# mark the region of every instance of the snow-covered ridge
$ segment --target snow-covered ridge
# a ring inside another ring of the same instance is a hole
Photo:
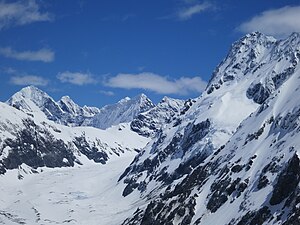
[[[48,94],[34,86],[29,86],[22,89],[18,92],[13,95],[6,103],[28,114],[32,114],[34,116],[38,116],[46,118],[60,124],[71,126],[78,126],[82,124],[85,119],[92,117],[100,111],[97,107],[86,107],[88,106],[81,107],[74,103],[70,97],[66,96],[62,97],[62,99],[57,102],[51,97]]]
[[[82,107],[78,105],[68,96],[64,96],[57,102],[45,92],[33,86],[28,86],[13,95],[6,103],[28,114],[35,116],[44,117],[57,123],[69,126],[90,126],[102,129],[106,129],[114,125],[131,122],[139,113],[144,112],[154,107],[154,105],[146,95],[141,94],[131,99],[127,97],[114,104],[105,106],[101,108],[84,106]]]
[[[254,81],[248,91],[249,96],[253,98],[258,103],[262,103],[270,94],[272,92],[279,87],[282,82],[291,74],[292,74],[299,61],[299,54],[300,33],[294,33],[284,40],[277,40],[274,38],[255,31],[254,33],[248,34],[240,40],[233,44],[227,56],[216,69],[206,89],[209,94],[223,85],[229,85],[245,79],[244,76],[249,77],[246,79],[253,79]],[[256,94],[256,93],[261,94],[261,99]]]
[[[175,118],[170,124],[166,125],[136,158],[119,179],[127,185],[123,192],[124,197],[137,192],[151,199],[151,203],[126,220],[123,224],[143,224],[148,222],[160,224],[284,224],[292,224],[299,215],[297,205],[300,191],[298,174],[300,170],[298,146],[300,138],[298,130],[300,77],[299,69],[300,49],[299,34],[295,33],[286,39],[279,41],[257,32],[247,35],[233,45],[225,60],[217,67],[206,90],[191,106],[185,113]],[[283,190],[290,178],[289,173],[296,177],[288,193]]]

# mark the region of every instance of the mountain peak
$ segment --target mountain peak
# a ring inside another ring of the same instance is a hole
[[[139,97],[141,99],[147,99],[148,97],[143,93],[140,94],[135,97]]]
[[[242,38],[240,39],[242,40],[246,40],[246,39],[255,41],[260,40],[270,40],[275,41],[273,40],[277,41],[276,40],[274,37],[266,35],[258,31],[254,31],[256,32],[252,32],[247,34]]]
[[[80,106],[79,106],[68,96],[63,96],[58,102],[58,103],[62,110],[68,113],[70,113],[74,115],[79,114],[80,114],[82,110]]]
[[[21,90],[13,95],[7,102],[8,104],[17,106],[18,107],[22,108],[25,110],[31,111],[28,107],[30,106],[24,102],[29,101],[30,101],[37,105],[38,107],[42,106],[45,102],[45,101],[49,100],[54,101],[47,93],[32,85],[31,85],[21,89]]]
[[[116,103],[111,105],[107,105],[100,109],[100,112],[96,115],[90,120],[83,124],[85,125],[89,125],[97,128],[104,129],[116,124],[123,123],[131,122],[137,115],[150,109],[154,107],[154,105],[150,99],[144,94],[140,94],[132,98],[126,97],[122,99]]]
[[[30,98],[36,98],[37,96],[38,95],[50,97],[47,93],[36,87],[36,86],[31,85],[26,87],[25,87],[20,90],[20,91],[15,94],[16,95],[22,95],[23,97]]]
[[[278,42],[275,38],[271,36],[267,36],[259,32],[254,32],[247,34],[239,40],[234,43],[225,59],[221,62],[214,72],[212,77],[208,84],[207,89],[208,93],[211,93],[214,89],[218,89],[225,83],[235,83],[233,81],[239,80],[244,78],[246,74],[251,74],[250,72],[259,67],[259,66],[268,62],[272,56],[272,50]]]
[[[67,95],[60,98],[62,99],[60,100],[65,101],[72,101],[72,102],[74,101],[70,98],[71,97]]]
[[[144,100],[149,98],[143,93],[142,93],[140,94],[139,94],[132,98],[132,99],[137,100]]]
[[[141,107],[154,107],[154,105],[150,99],[143,93],[140,94],[132,98],[133,101],[138,101]]]
[[[229,55],[234,55],[248,51],[250,49],[254,49],[260,46],[268,48],[269,47],[277,41],[274,37],[270,36],[268,36],[257,31],[255,32],[254,32],[247,34],[239,40],[234,43],[231,48]]]
[[[125,103],[131,100],[131,98],[127,96],[126,97],[118,101],[118,103]]]

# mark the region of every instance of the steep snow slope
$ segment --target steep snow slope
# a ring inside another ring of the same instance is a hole
[[[127,185],[123,192],[124,197],[137,190],[152,200],[147,207],[136,212],[133,217],[126,220],[123,224],[260,224],[264,222],[278,224],[290,218],[297,220],[297,207],[299,161],[296,152],[299,138],[294,131],[298,129],[298,91],[300,86],[299,79],[300,38],[299,34],[295,33],[285,40],[279,41],[256,32],[246,36],[234,44],[225,60],[218,66],[206,90],[186,113],[162,130],[135,159],[120,178]],[[288,185],[290,191],[284,190],[284,185]],[[290,187],[291,177],[296,177]],[[290,196],[290,202],[282,202]],[[293,98],[290,105],[285,102]],[[289,214],[291,209],[296,215]],[[284,179],[284,174],[288,174]]]
[[[98,114],[92,118],[85,121],[83,125],[96,127],[101,129],[105,129],[113,125],[116,125],[120,123],[124,123],[131,122],[137,115],[150,109],[154,107],[154,106],[150,99],[146,95],[142,94],[131,99],[127,97],[121,100],[117,103],[112,105],[108,105],[102,108]]]
[[[90,127],[71,127],[60,125],[46,119],[39,114],[30,116],[4,103],[0,103],[0,156],[0,174],[5,173],[9,169],[19,168],[22,164],[26,164],[34,169],[45,166],[50,167],[57,167],[74,166],[74,163],[81,164],[88,159],[98,163],[105,164],[108,159],[113,155],[121,155],[127,151],[137,151],[143,147],[148,142],[147,138],[141,136],[130,130],[129,124],[121,124],[117,127],[113,127],[107,130],[102,130]]]

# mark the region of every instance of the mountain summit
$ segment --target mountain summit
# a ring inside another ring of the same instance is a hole
[[[88,106],[81,107],[76,104],[69,96],[64,96],[61,100],[57,102],[45,92],[34,86],[29,86],[22,89],[18,92],[13,95],[6,103],[24,112],[37,116],[44,117],[57,123],[66,125],[71,126],[80,126],[85,119],[92,117],[99,112],[99,109],[95,107],[86,107]]]
[[[144,94],[136,96],[131,99],[127,97],[114,104],[105,106],[100,109],[99,113],[89,120],[86,120],[83,125],[87,126],[91,126],[102,129],[105,129],[113,125],[123,123],[130,122],[139,114],[149,110],[155,106],[150,99]]]

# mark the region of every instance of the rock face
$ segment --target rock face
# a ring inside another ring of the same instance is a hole
[[[161,128],[157,135],[135,159],[120,177],[120,181],[126,184],[123,196],[131,195],[132,192],[138,192],[150,202],[146,206],[138,209],[132,216],[125,220],[123,224],[240,224],[299,224],[299,215],[300,190],[299,186],[300,108],[299,100],[300,92],[300,70],[299,66],[300,52],[300,36],[297,32],[284,40],[277,40],[256,32],[247,35],[233,45],[225,60],[218,66],[204,93],[182,114],[174,116],[171,122]]]
[[[131,125],[131,129],[141,135],[154,137],[157,132],[165,125],[170,123],[174,117],[181,115],[180,114],[189,103],[191,100],[186,101],[164,97],[156,106],[145,112],[139,114],[132,120]]]

